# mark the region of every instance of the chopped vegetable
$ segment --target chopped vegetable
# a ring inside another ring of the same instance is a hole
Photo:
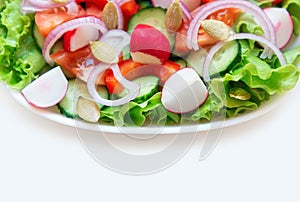
[[[293,88],[299,80],[300,46],[290,46],[298,34],[300,23],[300,4],[298,0],[247,1],[233,0],[229,1],[157,0],[148,1],[120,0],[111,1],[103,0],[83,0],[31,1],[9,0],[0,2],[0,80],[6,82],[8,86],[19,89],[27,101],[37,107],[49,107],[57,104],[61,113],[68,117],[94,123],[108,122],[118,126],[151,126],[211,121],[216,114],[223,115],[224,111],[229,118],[251,110],[258,110],[261,105],[277,94],[281,94]],[[290,48],[287,52],[283,47]]]

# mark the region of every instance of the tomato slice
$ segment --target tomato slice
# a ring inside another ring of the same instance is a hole
[[[95,4],[96,3],[90,2],[86,2],[85,8],[86,10],[86,15],[91,16],[93,16],[97,17],[101,19],[102,17],[102,12],[103,8],[100,7]]]
[[[130,0],[126,2],[121,5],[121,8],[120,6],[123,15],[124,23],[124,30],[127,30],[128,23],[132,15],[133,15],[138,12],[139,8],[139,6],[136,2],[135,0]]]
[[[121,73],[126,79],[131,80],[142,76],[146,76],[151,75],[156,76],[160,78],[160,83],[162,84],[175,72],[180,69],[180,65],[174,62],[170,61],[166,61],[164,64],[160,65],[146,65],[139,63],[135,62],[131,59],[129,59],[118,63],[120,70]],[[117,80],[114,76],[112,71],[108,70],[106,75],[105,82],[107,87],[110,94],[117,94],[121,93],[124,88]]]
[[[57,51],[50,55],[50,56],[54,62],[60,66],[65,70],[72,75],[77,76],[80,72],[79,65],[83,63],[90,54],[91,56],[91,51],[89,47],[90,46],[87,46],[85,47],[73,52],[69,52],[62,49],[62,50]]]
[[[240,9],[234,8],[230,8],[226,9],[222,9],[210,15],[207,19],[211,19],[221,21],[230,26],[234,26],[233,25],[241,11]],[[219,41],[215,39],[209,35],[202,29],[200,28],[198,32],[198,45],[202,47],[213,45]]]
[[[187,46],[186,42],[187,38],[187,31],[189,26],[190,25],[186,23],[182,23],[182,24],[178,31],[177,30],[175,45],[175,53],[178,54],[183,55],[187,54],[190,50]]]
[[[201,0],[202,5],[203,3],[207,3],[215,0]]]
[[[131,0],[127,1],[121,5],[121,9],[123,14],[127,16],[131,16],[136,13],[137,13],[138,9],[139,9],[139,5],[137,4],[135,0]]]
[[[36,12],[35,17],[35,22],[37,26],[40,33],[45,37],[49,34],[51,30],[52,30],[57,26],[65,22],[85,15],[85,12],[83,8],[79,5],[78,6],[79,10],[77,14],[68,14],[66,10],[62,7],[63,8],[58,8],[41,11]]]
[[[230,8],[226,9],[222,9],[214,13],[207,17],[207,19],[213,19],[221,21],[230,26],[232,26],[238,17],[239,13],[240,14],[241,10],[236,8]],[[176,36],[175,50],[179,52],[180,53],[186,53],[190,50],[187,48],[186,41],[186,35],[188,28],[189,24],[184,24],[179,30],[177,35]],[[205,47],[213,45],[219,41],[207,34],[204,30],[200,28],[198,32],[198,36],[197,41],[198,41],[198,45],[202,47]]]
[[[108,1],[106,0],[76,0],[77,3],[84,3],[88,4],[92,3],[97,6],[100,10],[103,10],[104,7]]]

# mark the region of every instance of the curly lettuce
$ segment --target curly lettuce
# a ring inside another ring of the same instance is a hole
[[[27,15],[23,15],[20,11],[21,0],[12,0],[10,1],[1,1],[0,6],[0,81],[4,81],[9,86],[16,89],[22,89],[38,76],[38,73],[46,64],[40,51],[35,42],[32,34],[33,20],[33,16]]]
[[[122,106],[110,107],[106,107],[101,110],[101,120],[105,122],[113,122],[117,126],[143,126],[147,121],[147,125],[163,125],[175,123],[178,123],[180,119],[179,115],[168,112],[163,106],[161,102],[161,92],[157,92],[152,96],[148,99],[141,103],[135,102],[137,101],[132,101]]]

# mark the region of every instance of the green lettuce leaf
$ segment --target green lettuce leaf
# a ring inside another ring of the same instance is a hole
[[[300,45],[296,46],[295,48],[288,50],[284,52],[284,55],[288,64],[294,64],[296,66],[300,67]]]
[[[294,27],[293,31],[294,35],[298,36],[299,34],[300,23],[300,19],[296,18],[295,16],[291,16],[293,21]]]
[[[238,33],[244,32],[247,33],[252,33],[258,35],[263,35],[263,31],[261,27],[258,25],[257,24],[254,19],[253,16],[247,13],[242,13],[235,22],[233,26],[233,30]]]
[[[180,118],[179,114],[174,114],[166,111],[161,102],[161,92],[158,92],[151,97],[147,100],[141,103],[139,103],[132,101],[122,106],[112,107],[106,107],[101,110],[101,121],[112,122],[117,126],[142,126],[147,122],[147,126],[154,125],[164,125],[167,123],[169,124],[179,122]]]
[[[22,89],[38,76],[38,72],[45,66],[45,62],[42,55],[35,42],[32,35],[33,17],[32,15],[23,15],[20,11],[21,0],[14,0],[10,1],[1,2],[0,23],[0,81],[6,82],[8,86],[17,89]]]
[[[289,13],[293,16],[295,16],[299,21],[300,19],[300,11],[299,13],[300,7],[300,1],[298,0],[283,0],[282,7],[287,9]]]
[[[290,14],[292,17],[294,24],[294,34],[298,35],[299,26],[300,20],[300,1],[298,0],[283,0],[282,5],[282,7],[287,9],[287,10]]]
[[[253,16],[247,13],[242,13],[237,19],[233,25],[233,30],[237,33],[250,33],[262,36],[264,33],[262,27],[258,25],[257,24],[255,21]],[[255,41],[251,40],[249,40],[248,39],[250,47],[246,49],[249,50],[251,50],[255,48]]]
[[[270,0],[250,0],[251,2],[257,5],[262,8],[268,7],[272,6],[272,1]]]

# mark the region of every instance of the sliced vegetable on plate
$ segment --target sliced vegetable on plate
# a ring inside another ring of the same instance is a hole
[[[298,37],[300,18],[299,12],[300,4],[297,0],[273,1],[260,1],[220,0],[216,1],[164,0],[141,1],[127,0],[78,0],[58,1],[10,0],[0,3],[0,80],[6,82],[8,86],[17,89],[31,105],[40,108],[45,108],[57,105],[61,113],[68,118],[79,119],[92,123],[107,124],[118,126],[144,126],[150,122],[156,122],[160,125],[177,125],[186,121],[201,124],[205,121],[213,121],[213,115],[225,109],[226,118],[238,117],[242,114],[258,109],[276,94],[281,94],[293,88],[298,83],[300,71],[297,66],[300,60],[299,45],[290,46]]]

